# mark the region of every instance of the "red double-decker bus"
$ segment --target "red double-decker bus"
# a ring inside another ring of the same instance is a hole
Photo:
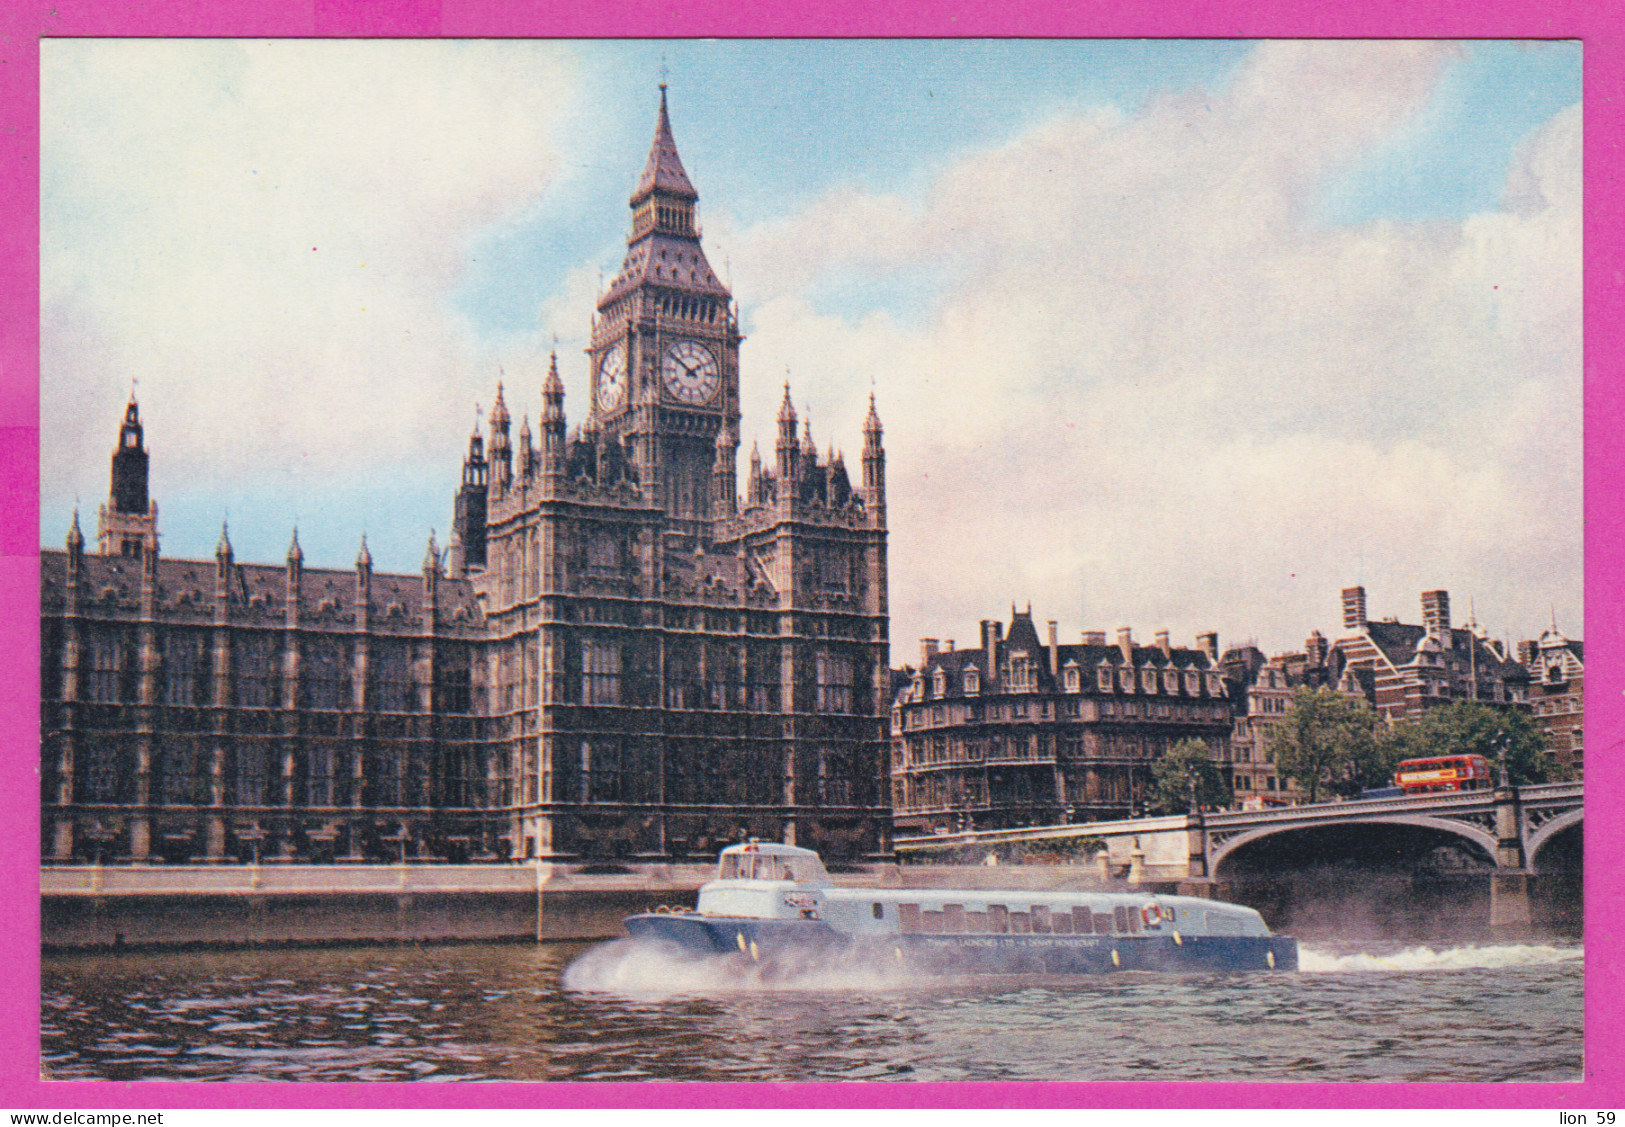
[[[1395,769],[1394,783],[1408,794],[1466,791],[1491,788],[1490,765],[1485,757],[1477,755],[1410,759],[1400,762]]]

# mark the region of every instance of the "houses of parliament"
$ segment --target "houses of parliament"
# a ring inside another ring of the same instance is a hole
[[[821,456],[799,424],[787,385],[769,458],[752,450],[742,498],[738,477],[741,331],[732,295],[707,263],[696,219],[696,195],[673,141],[663,85],[654,142],[633,194],[625,263],[598,301],[588,349],[591,397],[579,427],[568,429],[556,355],[544,382],[538,432],[513,429],[500,385],[485,431],[472,434],[455,493],[453,535],[445,553],[431,535],[419,574],[375,573],[363,537],[353,569],[306,568],[296,530],[281,563],[238,562],[224,526],[213,560],[163,557],[140,408],[132,396],[118,431],[109,494],[88,544],[76,514],[63,551],[41,552],[42,854],[46,862],[453,861],[691,856],[746,835],[805,844],[839,859],[889,851],[890,805],[885,725],[889,701],[885,455],[872,400],[855,481],[840,455]]]

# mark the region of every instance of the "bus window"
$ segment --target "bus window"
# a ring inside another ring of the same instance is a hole
[[[1475,755],[1420,758],[1402,761],[1395,767],[1394,784],[1409,794],[1436,793],[1486,789],[1491,786],[1488,760],[1484,757]]]

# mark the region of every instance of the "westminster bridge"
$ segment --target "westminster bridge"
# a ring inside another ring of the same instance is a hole
[[[1530,922],[1531,881],[1537,878],[1568,879],[1577,898],[1583,821],[1583,783],[1574,782],[1328,802],[1255,810],[1214,812],[899,838],[893,844],[900,859],[916,863],[1018,853],[1071,857],[1091,867],[1102,880],[1181,885],[1183,891],[1211,895],[1307,872],[1324,882],[1339,873],[1404,875],[1405,880],[1489,884],[1491,926],[1513,930]]]

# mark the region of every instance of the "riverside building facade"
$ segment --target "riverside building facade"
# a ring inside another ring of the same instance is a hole
[[[420,575],[375,575],[364,538],[353,572],[305,568],[296,532],[282,566],[237,563],[224,528],[214,561],[162,559],[139,408],[132,398],[120,434],[96,551],[88,550],[75,518],[64,552],[42,552],[42,848],[48,861],[455,860],[692,855],[746,835],[804,844],[839,859],[889,850],[885,715],[889,695],[885,471],[882,427],[871,398],[857,483],[838,454],[821,457],[799,424],[787,384],[770,463],[753,450],[742,502],[738,490],[740,342],[737,308],[703,254],[694,191],[675,148],[663,87],[653,146],[631,199],[631,230],[622,270],[599,299],[588,351],[591,393],[584,422],[569,431],[556,355],[544,383],[537,435],[524,419],[516,437],[500,384],[485,435],[475,428],[462,469],[448,562],[431,537]]]
[[[1126,627],[1109,643],[1104,632],[1085,632],[1078,644],[1060,644],[1057,623],[1048,623],[1047,640],[1041,642],[1030,614],[1013,610],[1008,634],[999,622],[982,621],[978,649],[959,649],[923,638],[919,665],[894,699],[891,712],[891,799],[899,835],[1121,818],[1142,808],[1150,791],[1151,767],[1174,743],[1190,737],[1203,740],[1228,776],[1232,715],[1226,684],[1217,668],[1217,635],[1201,635],[1196,648],[1174,648],[1163,631],[1150,646],[1136,643]]]

